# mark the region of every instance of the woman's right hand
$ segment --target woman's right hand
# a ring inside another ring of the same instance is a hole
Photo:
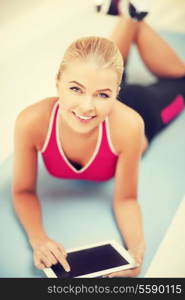
[[[68,273],[70,271],[70,267],[68,263],[66,258],[67,254],[62,244],[59,243],[53,240],[46,236],[44,237],[35,239],[35,240],[30,241],[31,245],[33,249],[33,257],[35,266],[39,269],[43,269],[47,267],[48,268],[55,264],[59,262]]]

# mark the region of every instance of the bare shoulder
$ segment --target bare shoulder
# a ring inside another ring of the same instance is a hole
[[[19,113],[16,120],[16,124],[17,130],[21,129],[23,131],[31,137],[32,144],[35,146],[38,151],[41,149],[45,139],[47,132],[52,109],[54,105],[58,99],[57,97],[49,97],[51,98],[46,98],[36,102],[28,106]]]
[[[128,106],[124,104],[117,100],[109,117],[109,119],[110,135],[112,140],[113,146],[118,154],[123,151],[121,150],[124,148],[126,149],[127,145],[131,145],[134,141],[139,141],[139,139],[144,138],[144,123],[143,119],[139,113]]]

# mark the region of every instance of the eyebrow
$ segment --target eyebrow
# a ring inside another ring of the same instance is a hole
[[[85,86],[84,86],[80,83],[76,81],[71,81],[67,83],[74,83],[78,85],[83,88],[85,88]],[[97,90],[98,91],[108,91],[112,92],[112,90],[108,88],[103,89]]]

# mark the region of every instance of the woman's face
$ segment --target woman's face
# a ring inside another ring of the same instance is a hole
[[[57,83],[59,98],[61,118],[71,129],[80,134],[84,134],[89,132],[99,125],[109,114],[116,99],[118,91],[117,76],[116,72],[110,69],[103,69],[99,68],[92,62],[86,62],[76,61],[69,64],[61,75],[60,79]]]

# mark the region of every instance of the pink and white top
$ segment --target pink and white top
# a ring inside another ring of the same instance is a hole
[[[110,179],[114,176],[115,172],[118,155],[115,151],[111,142],[109,130],[108,117],[99,125],[99,133],[97,143],[94,152],[91,157],[88,163],[83,167],[79,170],[74,167],[70,162],[66,156],[63,150],[62,145],[59,138],[59,104],[60,103],[56,102],[53,108],[50,119],[48,132],[43,147],[40,151],[46,168],[51,175],[58,178],[67,179],[74,179],[94,181],[105,181]]]

